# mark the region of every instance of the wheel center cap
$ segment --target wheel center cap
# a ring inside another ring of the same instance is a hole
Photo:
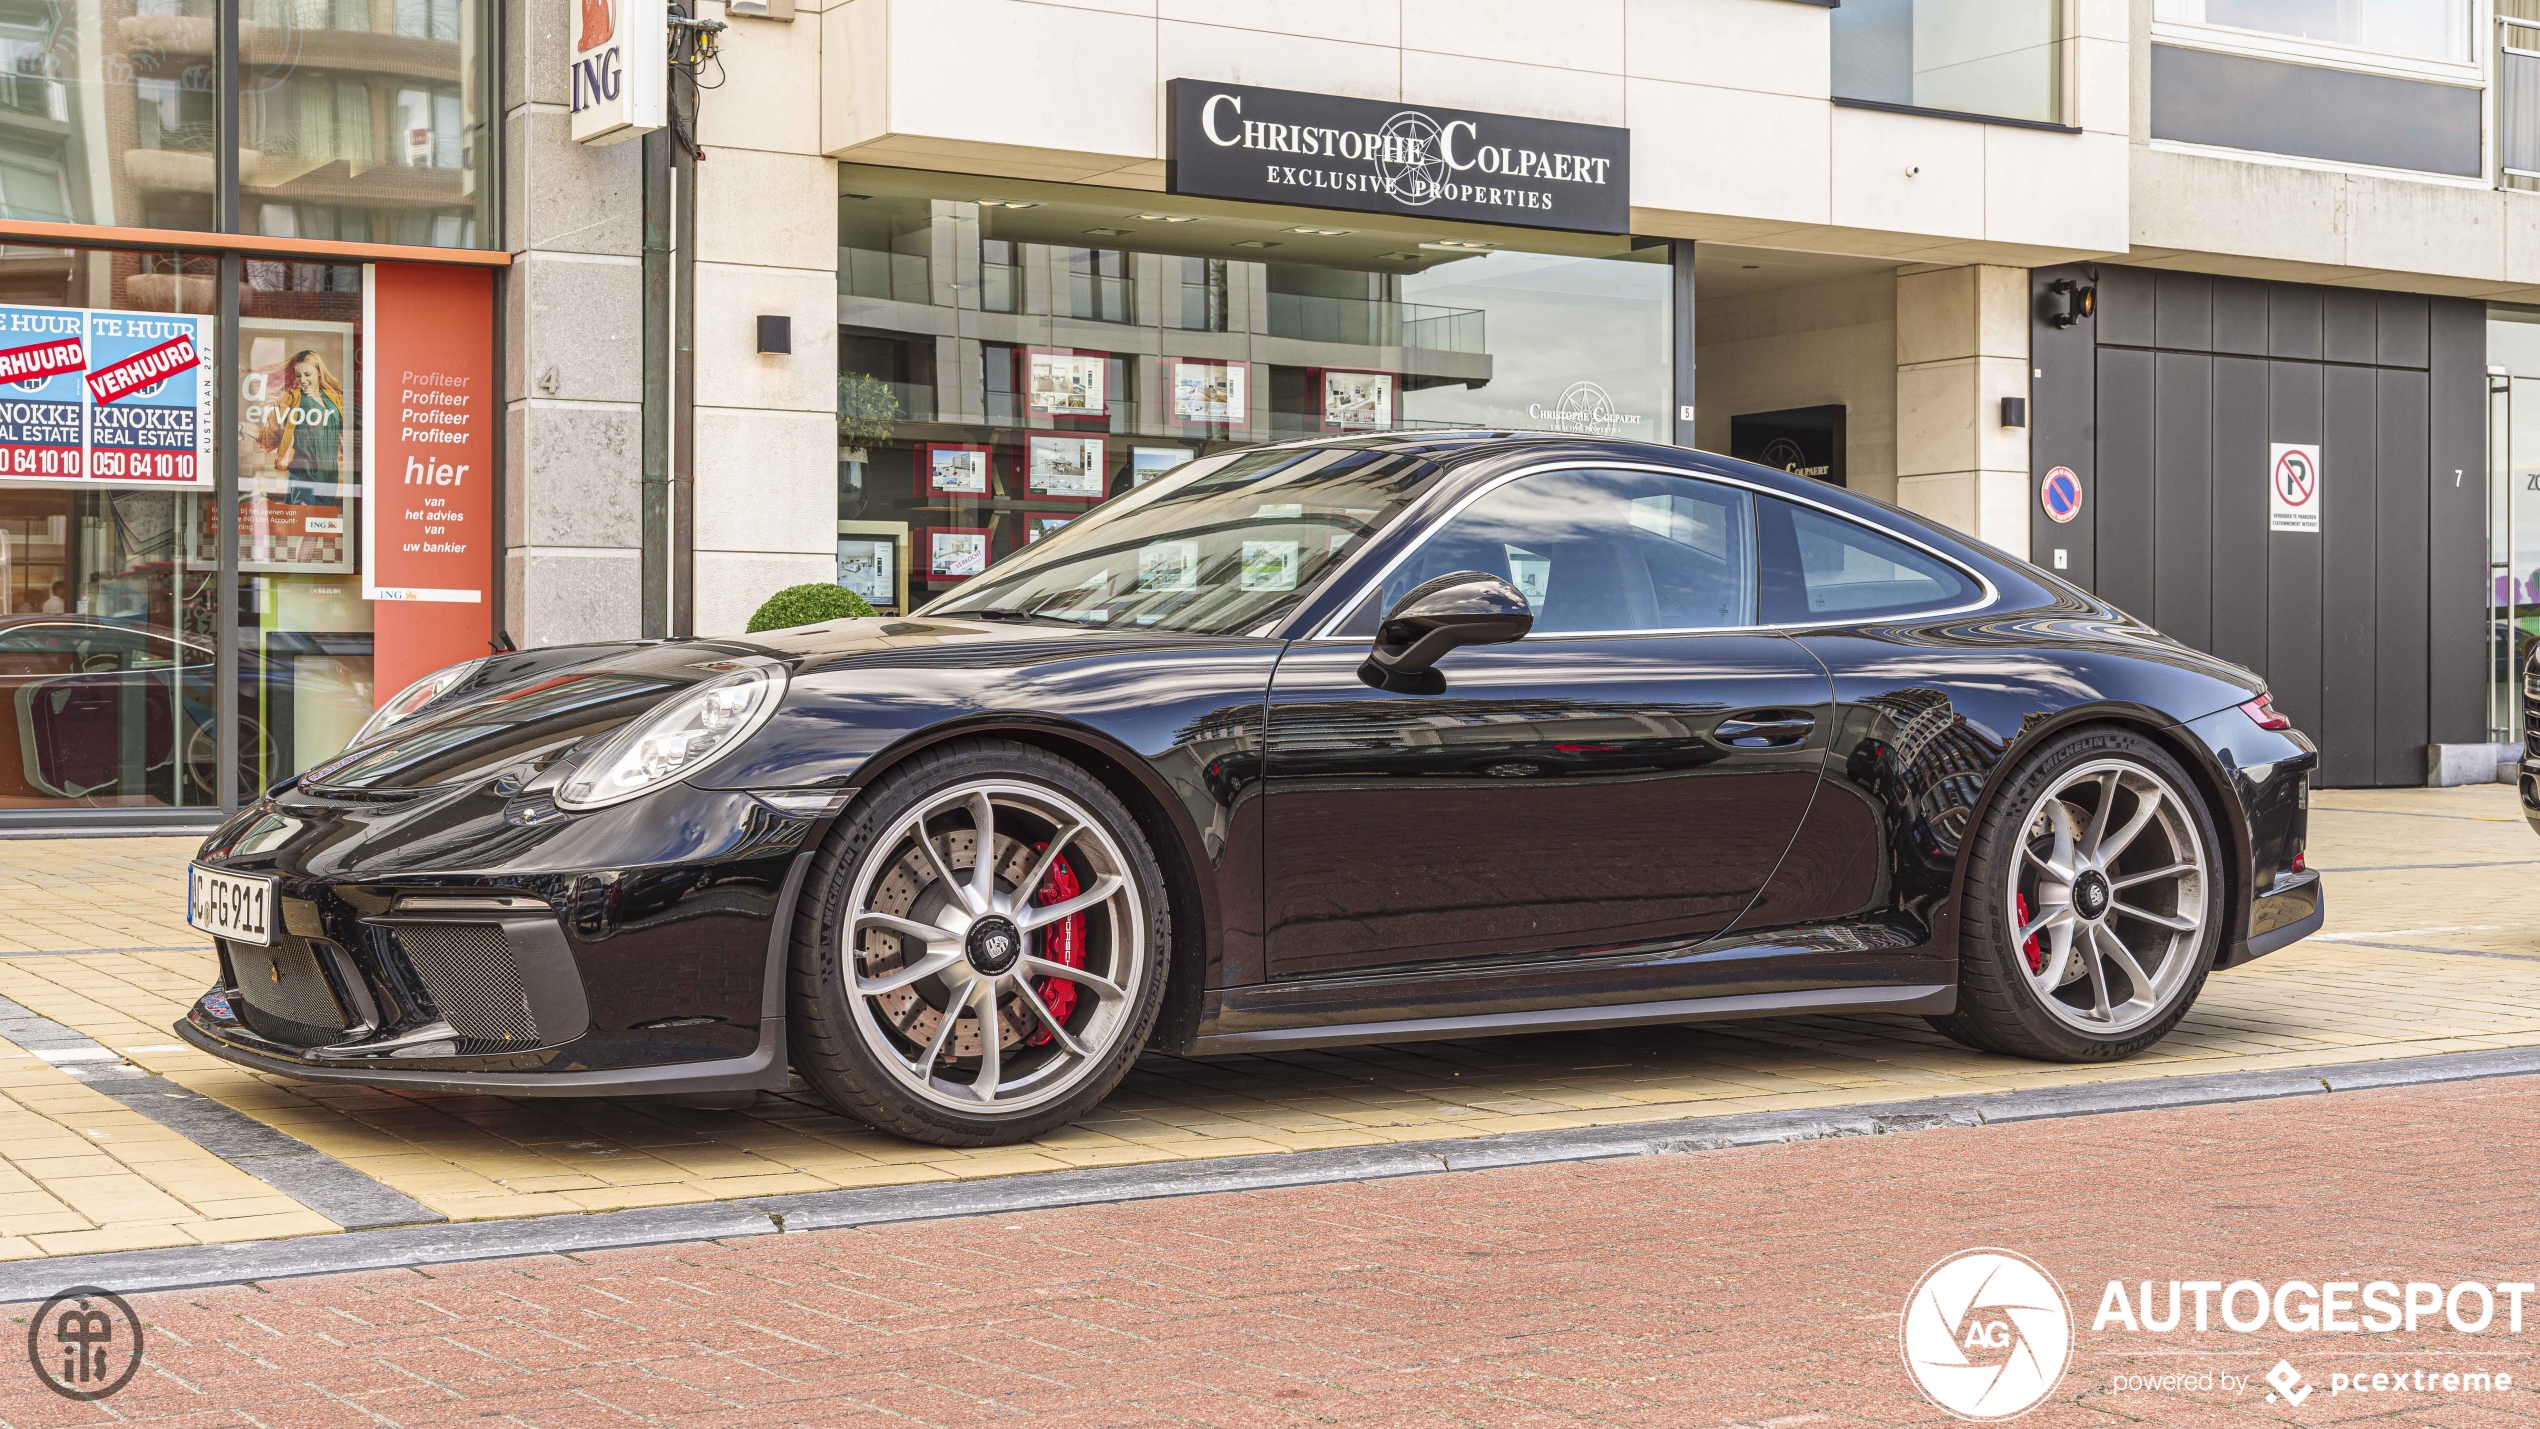
[[[979,918],[971,927],[965,940],[965,956],[975,971],[989,975],[1001,974],[1012,968],[1022,955],[1024,944],[1023,933],[1011,921],[998,915]]]
[[[2106,877],[2095,869],[2082,873],[2076,880],[2072,889],[2072,901],[2075,908],[2083,917],[2096,920],[2106,913],[2112,901],[2112,890]]]

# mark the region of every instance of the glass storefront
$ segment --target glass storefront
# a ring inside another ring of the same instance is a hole
[[[2491,738],[2503,743],[2523,738],[2519,672],[2540,635],[2540,311],[2491,306],[2488,327],[2490,469],[2488,511],[2489,569],[2486,643],[2491,680],[2488,703]]]
[[[925,602],[1103,500],[1194,457],[1235,447],[1316,434],[1457,427],[1563,430],[1660,442],[1673,440],[1670,248],[1665,243],[1210,201],[1076,186],[1023,184],[846,165],[839,172],[839,582],[887,612]]]

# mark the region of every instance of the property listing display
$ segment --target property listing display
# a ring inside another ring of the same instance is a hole
[[[213,481],[214,391],[210,371],[214,320],[206,315],[0,305],[0,479],[55,481],[70,480],[208,487]]]

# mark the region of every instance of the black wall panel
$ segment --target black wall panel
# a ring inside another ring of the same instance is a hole
[[[2243,355],[2265,355],[2268,344],[2269,306],[2269,284],[2259,280],[2240,278],[2216,278],[2213,296],[2213,352]]]
[[[2385,293],[2380,295],[2380,308],[2377,361],[2381,366],[2424,368],[2427,362],[2429,300],[2424,295]]]
[[[2155,444],[2154,353],[2141,349],[2105,348],[2098,353],[2097,458],[2096,594],[2145,621],[2154,619],[2154,448]]]
[[[2431,408],[2429,532],[2430,565],[2429,636],[2429,741],[2443,743],[2473,743],[2486,741],[2486,492],[2486,322],[2484,305],[2473,300],[2444,298],[2431,300],[2429,358]]]
[[[2155,346],[2171,350],[2206,351],[2212,347],[2212,320],[2213,278],[2203,274],[2159,272],[2156,279]]]
[[[2281,358],[2316,360],[2321,357],[2321,313],[2320,290],[2306,285],[2272,284],[2270,288],[2270,322],[2269,355]]]
[[[2070,327],[2057,327],[2041,316],[2032,321],[2031,449],[2032,471],[2028,501],[2033,561],[2086,588],[2094,587],[2093,532],[2097,518],[2096,481],[2096,392],[2095,359],[2098,318],[2083,318]],[[2037,495],[2048,472],[2058,465],[2072,468],[2086,493],[2082,510],[2070,523],[2056,524],[2045,515]],[[2033,312],[2062,311],[2064,306],[2049,290],[2057,281],[2092,282],[2090,265],[2071,264],[2033,271],[2031,281]],[[2147,275],[2142,282],[2118,285],[2128,304],[2140,300],[2144,330],[2149,331],[2150,282]],[[2099,312],[2106,312],[2107,292],[2102,284]],[[2059,550],[2065,553],[2065,564],[2057,568],[2054,557]]]
[[[2211,568],[2213,653],[2263,673],[2268,660],[2268,504],[2264,480],[2268,459],[2269,365],[2264,359],[2217,356],[2214,360],[2213,442],[2211,463],[2214,521]]]
[[[2031,329],[2039,367],[2032,442],[2037,477],[2060,464],[2086,476],[2086,518],[2064,527],[2032,518],[2041,565],[2054,545],[2071,549],[2068,576],[2175,637],[2264,675],[2282,709],[2322,744],[2324,785],[2421,784],[2426,744],[2485,740],[2485,306],[2476,301],[2092,265],[2068,265],[2036,275],[2096,277],[2099,293],[2096,323]],[[2321,448],[2321,531],[2270,531],[2271,445],[2316,442]]]
[[[2377,294],[2371,291],[2330,288],[2319,289],[2322,308],[2322,356],[2329,363],[2375,364],[2377,352]]]
[[[2379,461],[2378,370],[2368,366],[2327,365],[2321,368],[2325,405],[2322,430],[2321,534],[2310,538],[2319,550],[2323,578],[2318,602],[2322,618],[2322,707],[2316,731],[2323,751],[2323,782],[2339,787],[2376,783],[2376,636]],[[2358,295],[2332,294],[2330,334],[2337,333],[2335,298]],[[2371,314],[2370,294],[2363,294],[2362,312]]]
[[[2266,541],[2269,602],[2267,661],[2263,668],[2280,707],[2300,727],[2317,735],[2323,729],[2321,580],[2323,568],[2320,533],[2270,532]],[[2269,364],[2269,442],[2317,443],[2323,439],[2324,368],[2317,363],[2273,362]],[[2254,476],[2237,476],[2264,492],[2269,471],[2267,448],[2262,447]],[[2335,459],[2323,449],[2322,466]]]
[[[2152,479],[2155,496],[2153,595],[2148,619],[2163,631],[2199,649],[2212,650],[2213,455],[2214,359],[2203,354],[2163,352],[2155,355],[2155,428]]]
[[[2421,783],[2428,734],[2429,458],[2430,424],[2428,376],[2424,371],[2383,369],[2378,374],[2378,492],[2374,640],[2376,655],[2374,782],[2385,786]]]

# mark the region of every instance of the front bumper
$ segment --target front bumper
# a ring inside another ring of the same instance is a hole
[[[275,880],[277,912],[270,947],[221,941],[221,978],[175,1027],[186,1042],[244,1066],[300,1080],[521,1095],[600,1096],[738,1091],[786,1084],[784,969],[794,899],[827,816],[791,814],[747,793],[681,788],[585,815],[521,817],[507,794],[457,790],[388,807],[286,790],[248,810],[208,841],[199,863]],[[245,836],[259,826],[286,832],[270,841]]]

